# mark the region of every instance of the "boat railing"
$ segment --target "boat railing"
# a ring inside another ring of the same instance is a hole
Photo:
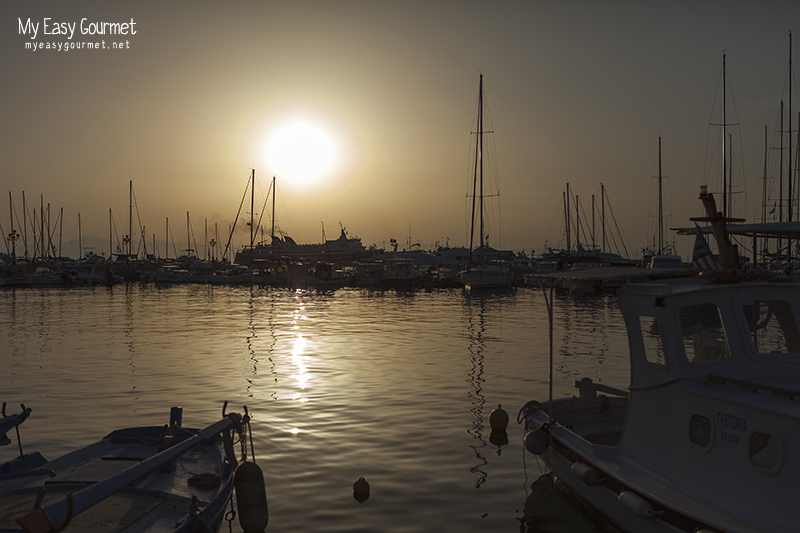
[[[601,392],[618,396],[625,397],[629,397],[629,392],[619,389],[598,383],[594,383],[590,378],[583,378],[580,380],[576,380],[574,386],[579,389],[579,393],[580,397],[597,397],[597,392]]]
[[[796,397],[800,396],[800,390],[794,390],[762,384],[755,383],[750,381],[725,377],[716,375],[708,375],[708,382],[720,385],[731,384],[735,385],[741,390],[745,392],[755,392],[758,390],[762,390],[771,392],[776,396],[783,399],[791,400]]]

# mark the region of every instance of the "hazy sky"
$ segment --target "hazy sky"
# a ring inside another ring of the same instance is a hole
[[[563,192],[568,181],[590,218],[592,195],[604,184],[632,256],[653,239],[659,133],[662,137],[668,224],[676,227],[701,214],[699,185],[721,190],[720,145],[721,100],[722,58],[726,52],[728,81],[727,118],[733,145],[733,180],[738,190],[733,215],[761,220],[765,124],[771,148],[778,148],[780,99],[788,103],[789,32],[800,19],[800,3],[794,0],[738,2],[666,1],[410,1],[116,2],[3,0],[0,4],[1,99],[0,144],[0,190],[11,193],[20,220],[24,190],[29,214],[50,203],[52,222],[64,207],[63,242],[77,240],[79,212],[83,235],[109,241],[109,208],[120,236],[127,231],[129,180],[133,181],[138,209],[148,242],[163,242],[168,217],[173,238],[184,244],[188,211],[196,242],[202,242],[204,222],[226,234],[238,210],[251,168],[256,168],[258,213],[276,166],[266,158],[265,140],[299,118],[325,134],[333,151],[330,172],[316,182],[300,185],[278,174],[277,225],[299,242],[320,242],[323,225],[328,238],[336,238],[340,222],[367,245],[389,246],[391,237],[401,242],[467,244],[467,197],[479,76],[482,72],[496,158],[500,222],[493,223],[493,246],[538,251],[563,244]],[[126,42],[124,49],[26,50],[26,43],[98,43]],[[134,23],[135,35],[81,35],[81,20],[85,29],[92,23]],[[770,149],[769,198],[777,198],[778,150]],[[75,24],[74,35],[44,35],[44,22]],[[0,223],[5,234],[10,231],[8,200],[0,202]],[[35,39],[19,30],[28,20],[40,26]],[[793,129],[797,129],[800,100],[793,89]],[[690,254],[691,237],[677,240],[682,255]]]

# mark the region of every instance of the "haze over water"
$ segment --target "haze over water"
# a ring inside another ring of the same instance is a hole
[[[547,316],[541,291],[523,288],[507,292],[473,294],[460,290],[403,292],[348,289],[325,292],[256,287],[172,286],[129,284],[106,289],[13,289],[0,291],[0,341],[8,349],[0,361],[1,399],[13,407],[22,402],[33,409],[32,417],[20,428],[25,452],[40,450],[48,459],[93,442],[117,427],[165,424],[170,406],[182,405],[186,427],[205,427],[220,416],[223,401],[229,400],[229,411],[247,405],[253,418],[256,458],[265,475],[270,509],[270,531],[517,531],[531,483],[545,470],[534,457],[521,451],[522,428],[515,421],[517,412],[528,400],[547,398],[548,354]],[[628,386],[627,341],[614,297],[580,298],[558,296],[555,314],[555,396],[573,394],[573,380],[587,375],[612,386]],[[499,403],[510,414],[509,443],[500,448],[490,442],[488,415]],[[369,499],[360,505],[353,497],[352,484],[362,476],[372,485]],[[2,461],[16,456],[14,446],[3,449]]]

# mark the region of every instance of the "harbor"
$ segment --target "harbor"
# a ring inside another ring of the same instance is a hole
[[[221,3],[205,0],[148,3],[39,0],[3,3],[0,139],[0,533],[373,533],[796,533],[800,412],[800,90],[793,65],[792,21],[800,20],[798,2],[657,4],[624,0],[615,3],[330,1]]]

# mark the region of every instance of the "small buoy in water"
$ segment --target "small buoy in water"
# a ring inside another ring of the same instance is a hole
[[[524,443],[527,450],[531,453],[537,455],[541,455],[547,451],[549,444],[549,438],[545,431],[540,428],[530,431],[524,438]]]
[[[370,486],[368,482],[361,476],[353,485],[353,489],[354,499],[360,503],[362,503],[369,498]]]
[[[492,411],[489,418],[490,425],[493,430],[506,430],[509,421],[509,417],[506,411],[502,409],[501,405],[498,403],[498,408]]]
[[[255,463],[249,462],[242,462],[235,471],[234,481],[236,492],[236,497],[240,524],[245,533],[262,533],[268,525],[268,509],[266,493],[263,475],[260,468]]]

